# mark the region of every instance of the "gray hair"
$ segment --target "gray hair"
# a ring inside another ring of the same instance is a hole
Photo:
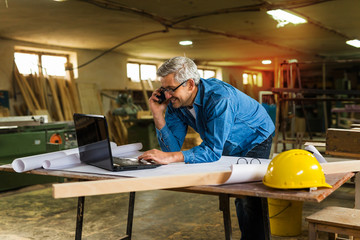
[[[193,79],[195,83],[195,85],[198,85],[200,81],[200,76],[198,72],[197,67],[193,60],[189,59],[190,58],[178,56],[170,59],[166,61],[161,65],[157,71],[157,75],[161,77],[164,77],[172,73],[174,73],[174,77],[177,82],[181,83],[189,79]]]

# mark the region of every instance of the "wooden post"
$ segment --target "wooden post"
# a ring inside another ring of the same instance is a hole
[[[326,65],[327,64],[323,63],[322,68],[322,89],[325,90],[326,90]],[[325,130],[328,129],[328,124],[327,109],[327,105],[326,101],[323,101],[323,108],[324,118]],[[326,96],[324,93],[323,98],[326,98]]]
[[[74,80],[73,64],[71,63],[66,63],[65,66],[65,68],[68,74],[69,82],[69,87],[71,95],[71,98],[74,105],[75,110],[77,113],[81,113],[81,106],[78,92],[76,87],[75,78]]]

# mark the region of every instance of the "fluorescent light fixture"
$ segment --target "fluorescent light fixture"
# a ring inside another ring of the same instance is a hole
[[[262,64],[267,65],[272,63],[272,61],[270,60],[262,60]]]
[[[193,43],[193,42],[189,40],[185,40],[183,41],[179,41],[179,44],[183,46],[186,46],[194,44]]]
[[[273,19],[277,21],[278,23],[277,27],[282,27],[289,23],[298,24],[306,23],[307,22],[306,19],[300,17],[286,11],[280,10],[282,9],[279,9],[275,10],[271,10],[267,11],[267,14],[271,15],[273,18]]]
[[[357,48],[360,48],[360,40],[356,39],[352,39],[354,40],[350,40],[346,41],[347,44]]]

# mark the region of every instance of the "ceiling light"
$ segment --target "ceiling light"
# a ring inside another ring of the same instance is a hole
[[[192,45],[193,44],[192,41],[188,40],[183,40],[185,41],[179,41],[179,43],[180,45],[185,46]]]
[[[277,21],[278,23],[277,27],[282,27],[289,23],[298,24],[305,23],[307,22],[306,19],[305,19],[283,10],[277,9],[278,10],[273,10],[267,11],[267,14],[271,15],[273,18],[273,19]]]
[[[272,63],[272,61],[270,60],[262,60],[262,64],[267,65]]]
[[[360,47],[360,40],[356,39],[352,39],[354,40],[350,40],[346,41],[347,44],[352,46],[358,48]]]

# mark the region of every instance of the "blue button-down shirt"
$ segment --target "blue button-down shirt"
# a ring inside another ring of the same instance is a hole
[[[268,138],[273,132],[275,128],[273,123],[270,117],[264,108],[255,100],[225,82],[215,79],[201,79],[198,87],[198,91],[194,101],[193,107],[196,114],[196,118],[191,114],[187,107],[174,108],[169,104],[165,115],[166,125],[160,130],[156,130],[159,143],[162,150],[166,152],[173,152],[180,151],[186,135],[188,126],[191,126],[200,136],[203,141],[199,146],[194,147],[190,150],[182,151],[185,163],[195,163],[210,162],[219,160],[222,155],[231,156],[243,156],[255,146]]]

